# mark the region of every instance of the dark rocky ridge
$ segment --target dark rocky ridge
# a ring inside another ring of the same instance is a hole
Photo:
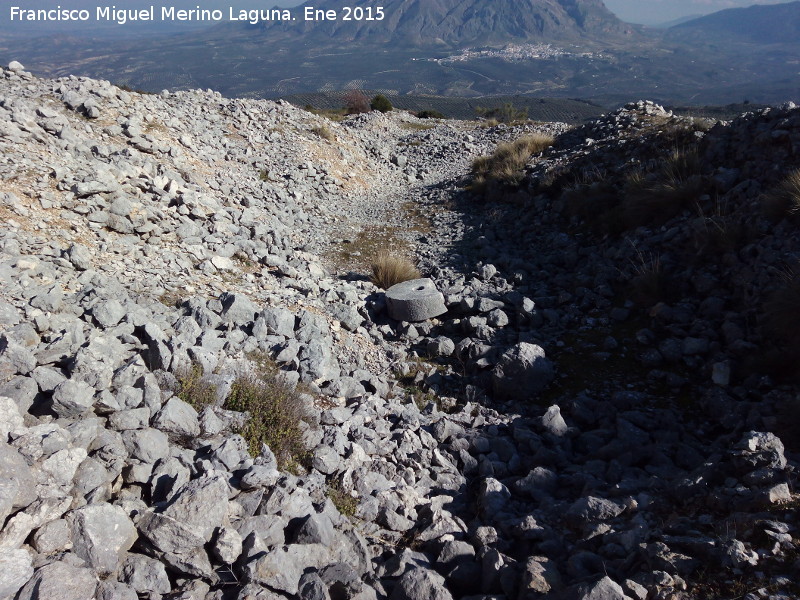
[[[0,239],[0,549],[0,597],[27,598],[338,599],[695,599],[739,596],[746,585],[748,600],[797,597],[796,447],[781,429],[781,407],[798,396],[796,383],[778,383],[743,360],[768,345],[755,314],[782,281],[777,272],[798,255],[798,237],[789,217],[771,223],[760,212],[760,194],[800,165],[800,113],[791,106],[754,113],[712,128],[670,115],[652,103],[637,102],[576,130],[558,123],[486,128],[463,122],[438,122],[430,129],[409,114],[368,114],[335,124],[283,103],[232,99],[199,90],[140,97],[104,82],[79,78],[38,80],[15,64],[3,70],[0,85],[0,175],[4,182]],[[193,362],[223,389],[255,350],[274,355],[287,382],[303,381],[313,418],[305,436],[313,454],[310,467],[295,474],[279,471],[269,448],[252,457],[236,429],[243,416],[214,406],[197,412],[173,394],[176,373]],[[399,323],[387,318],[380,290],[336,265],[334,251],[375,223],[410,243],[445,297],[449,313],[426,323]],[[701,155],[700,190],[712,189],[729,210],[712,212],[704,193],[660,221],[608,232],[594,228],[637,169],[654,178],[677,142]],[[463,192],[471,159],[528,131],[558,135],[556,146],[531,161],[520,189],[497,188],[482,199]],[[700,227],[742,218],[753,226],[746,243],[684,261]],[[644,299],[632,295],[636,253],[661,256],[678,298]],[[351,496],[357,508],[347,519],[327,496],[333,486]],[[432,228],[414,228],[415,208],[431,220]],[[325,124],[332,140],[313,132]]]
[[[755,5],[745,8],[727,9],[682,23],[671,28],[670,33],[676,36],[704,36],[718,41],[733,38],[749,42],[771,44],[796,42],[800,34],[800,2],[794,1],[773,5],[759,6]]]

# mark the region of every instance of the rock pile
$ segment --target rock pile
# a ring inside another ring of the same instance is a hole
[[[643,308],[617,301],[615,288],[627,241],[606,243],[562,231],[560,170],[605,156],[609,166],[657,149],[625,137],[639,120],[671,118],[654,105],[633,106],[571,133],[530,170],[528,184],[495,216],[474,213],[480,203],[457,189],[472,159],[524,129],[447,122],[424,130],[411,115],[369,114],[334,124],[281,102],[231,100],[203,91],[141,95],[81,77],[41,81],[14,63],[0,77],[0,216],[0,581],[0,599],[367,599],[700,598],[735,578],[757,584],[751,598],[792,597],[797,518],[792,507],[796,460],[776,434],[775,405],[796,390],[741,376],[740,357],[761,343],[733,294],[759,286],[756,256],[771,266],[798,246],[787,224],[725,261],[724,272],[703,264],[685,278],[694,289],[683,301],[646,307],[656,324],[639,327]],[[364,279],[336,277],[326,252],[344,229],[372,219],[407,221],[400,208],[408,199],[437,209],[438,230],[406,233],[429,268],[436,306],[419,319],[399,315],[381,291]],[[708,164],[701,175],[743,211],[777,178],[740,151],[741,142],[763,147],[755,154],[786,168],[798,159],[798,111],[787,108],[720,125],[696,140]],[[256,373],[266,358],[280,368],[275,381],[291,390],[308,417],[300,428],[309,453],[292,468],[265,443],[253,449],[247,414],[226,405],[243,373]],[[684,214],[657,230],[634,230],[636,244],[669,245],[687,235]],[[607,380],[580,377],[568,359],[580,343],[582,365],[612,364]],[[190,373],[211,384],[212,401],[198,403],[183,389]],[[653,392],[663,384],[695,395],[691,411]],[[604,335],[593,347],[586,340],[595,329]],[[540,128],[558,134],[567,128],[551,123]]]

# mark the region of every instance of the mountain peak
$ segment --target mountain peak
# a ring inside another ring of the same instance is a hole
[[[331,38],[347,42],[392,44],[417,47],[462,47],[516,42],[573,41],[629,32],[633,28],[621,21],[607,9],[602,0],[385,0],[383,5],[386,18],[381,21],[338,21],[266,25],[271,33],[277,28],[292,32],[300,32],[316,40]],[[338,9],[336,0],[324,0],[314,4],[315,9]],[[370,0],[356,0],[353,5],[366,7]]]

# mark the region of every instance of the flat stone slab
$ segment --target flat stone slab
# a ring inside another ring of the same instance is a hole
[[[385,293],[388,312],[390,317],[399,321],[416,322],[424,321],[443,314],[447,311],[442,293],[438,291],[433,281],[428,278],[422,278],[399,283],[389,288]]]

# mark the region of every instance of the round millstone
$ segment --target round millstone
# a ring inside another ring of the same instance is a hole
[[[399,283],[389,288],[386,292],[386,299],[388,311],[391,318],[401,321],[416,322],[424,321],[443,314],[447,311],[443,296],[435,286],[434,282],[428,278],[421,278]]]

